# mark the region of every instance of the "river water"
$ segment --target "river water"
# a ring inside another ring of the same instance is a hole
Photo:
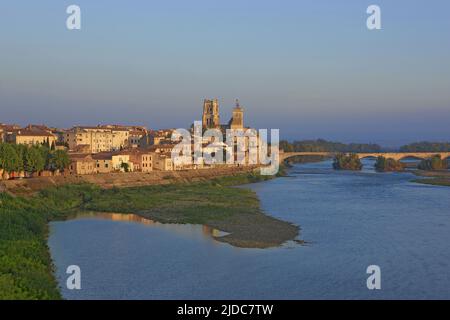
[[[300,239],[306,241],[306,245],[287,244],[281,248],[269,249],[241,249],[215,241],[212,236],[220,235],[220,231],[194,225],[162,225],[131,215],[81,215],[72,220],[51,223],[49,243],[62,293],[65,299],[410,299],[450,299],[450,188],[417,184],[409,181],[415,177],[408,173],[374,173],[372,160],[365,160],[365,169],[361,172],[337,172],[332,170],[330,161],[293,166],[287,177],[247,186],[258,193],[263,210],[268,214],[301,226]],[[65,269],[70,265],[78,265],[81,269],[81,290],[67,290]],[[368,290],[366,284],[367,277],[366,270],[369,265],[378,265],[381,270],[381,290]]]

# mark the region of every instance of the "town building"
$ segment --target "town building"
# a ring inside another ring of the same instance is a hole
[[[167,153],[154,153],[153,156],[153,169],[159,171],[171,171],[175,168],[173,168],[173,164],[171,154]]]
[[[141,144],[141,140],[146,136],[146,132],[143,131],[133,130],[129,132],[128,145],[129,147],[134,148],[138,148]]]
[[[109,173],[113,171],[112,157],[112,153],[108,152],[101,152],[99,153],[93,154],[92,157],[95,161],[95,169],[96,173]]]
[[[132,163],[133,171],[142,172],[148,172],[153,171],[153,159],[155,152],[148,149],[140,149],[135,148],[126,150],[120,152],[120,154],[129,156],[129,162]]]
[[[64,141],[68,146],[70,150],[75,150],[80,145],[88,145],[90,153],[118,151],[127,147],[129,143],[129,130],[125,128],[111,128],[99,126],[97,127],[84,127],[78,126],[66,131]]]
[[[132,161],[131,163],[129,154],[127,154],[120,152],[114,152],[116,153],[112,153],[111,159],[111,163],[113,171],[118,172],[130,172],[134,171],[134,167]]]
[[[172,135],[176,129],[163,129],[161,130],[154,130],[147,132],[147,134],[141,138],[140,145],[138,145],[142,148],[144,148],[155,145],[169,144],[173,144],[172,139],[171,141]]]
[[[96,173],[96,163],[95,161],[90,154],[70,154],[69,156],[70,158],[69,173],[73,175],[85,175],[92,174]]]
[[[14,125],[5,124],[1,123],[3,124],[0,124],[0,130],[1,132],[0,137],[0,141],[5,142],[12,142],[11,139],[12,141],[11,135],[17,130],[21,129],[22,128],[18,125],[12,124]]]
[[[47,131],[35,128],[30,129],[28,128],[23,129],[13,130],[7,135],[6,140],[11,143],[18,144],[30,145],[43,144],[48,144],[48,146],[56,145],[56,137],[51,133]]]

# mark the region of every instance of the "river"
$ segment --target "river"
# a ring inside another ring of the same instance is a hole
[[[49,243],[63,297],[69,299],[450,299],[450,188],[418,184],[410,182],[415,176],[409,173],[374,173],[372,160],[364,160],[365,168],[362,172],[338,172],[331,170],[331,161],[295,165],[289,172],[289,176],[247,186],[258,194],[263,209],[267,214],[301,226],[301,238],[307,245],[288,244],[278,249],[240,249],[214,240],[211,235],[220,235],[220,231],[194,225],[162,225],[131,215],[124,216],[107,214],[97,216],[83,214],[71,220],[51,223]],[[67,290],[65,269],[70,265],[78,265],[81,269],[81,290]],[[368,265],[378,265],[381,270],[381,290],[368,290],[366,284]]]

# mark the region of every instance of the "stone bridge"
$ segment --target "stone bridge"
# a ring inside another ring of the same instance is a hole
[[[360,159],[373,157],[377,157],[382,156],[386,158],[391,158],[397,160],[401,160],[407,158],[413,158],[422,160],[424,159],[428,159],[436,155],[440,155],[442,159],[446,159],[450,158],[450,152],[380,152],[378,153],[356,153]],[[333,157],[338,153],[334,152],[286,152],[280,151],[279,159],[281,163],[291,157],[300,156],[314,156]]]

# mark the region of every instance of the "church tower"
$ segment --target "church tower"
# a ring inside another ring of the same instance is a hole
[[[219,106],[219,103],[217,99],[211,100],[205,99],[204,101],[203,110],[202,123],[203,129],[220,128]]]
[[[242,107],[241,107],[238,99],[236,99],[236,105],[232,113],[232,117],[230,121],[229,125],[231,129],[243,129],[244,127],[244,111]]]

